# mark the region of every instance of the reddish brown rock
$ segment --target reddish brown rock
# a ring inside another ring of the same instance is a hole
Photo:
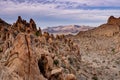
[[[46,32],[42,35],[42,33],[41,29],[38,30],[37,31],[35,22],[31,19],[29,23],[24,20],[19,16],[17,21],[9,28],[4,27],[2,26],[0,30],[1,31],[0,34],[0,80],[65,80],[65,78],[64,76],[66,75],[65,71],[67,68],[68,72],[68,73],[72,73],[76,71],[76,69],[75,69],[68,68],[70,67],[74,67],[76,68],[76,63],[78,66],[78,61],[73,62],[75,65],[70,65],[72,64],[68,63],[67,64],[69,67],[66,67],[66,65],[63,61],[63,55],[65,60],[67,60],[66,55],[67,56],[68,55],[71,57],[75,57],[77,54],[78,53],[76,48],[70,41],[64,42],[65,40],[64,41],[65,36],[60,34],[58,39],[55,39],[54,35],[50,34]],[[70,47],[69,48],[69,44],[72,44]],[[68,49],[70,50],[65,50]],[[76,50],[71,50],[74,49]],[[69,61],[65,61],[67,62]]]
[[[45,78],[41,75],[38,65],[38,58],[36,57],[37,55],[32,49],[31,43],[32,39],[31,39],[30,35],[23,34],[19,34],[16,38],[15,42],[14,40],[14,44],[13,47],[8,51],[10,52],[8,58],[4,64],[5,66],[9,68],[11,72],[17,74],[19,76],[21,80],[45,80]],[[8,79],[11,80],[17,80],[15,79]],[[4,80],[6,80],[5,78]],[[14,78],[14,75],[13,76]]]
[[[30,19],[30,23],[29,21],[30,25],[30,27],[32,30],[33,31],[37,31],[37,28],[35,23],[33,19]]]
[[[44,32],[43,36],[45,37],[47,41],[48,41],[48,40],[50,36],[48,32]]]
[[[120,18],[115,18],[114,16],[110,16],[107,23],[109,24],[113,24],[120,25]]]
[[[99,26],[98,27],[91,30],[80,32],[79,31],[78,35],[84,37],[88,37],[95,36],[93,37],[103,36],[110,37],[114,36],[120,32],[120,18],[115,18],[114,16],[110,16],[106,24],[103,24]]]
[[[64,80],[77,80],[74,74],[68,74],[67,76],[66,74],[66,79]]]
[[[21,23],[22,21],[21,15],[20,17],[19,15],[16,23]]]

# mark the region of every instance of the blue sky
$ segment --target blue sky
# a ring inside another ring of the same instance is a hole
[[[8,22],[12,24],[12,23],[16,21],[18,15],[22,16],[22,18],[27,20],[28,22],[30,18],[33,18],[35,21],[38,27],[44,28],[47,27],[62,25],[74,25],[72,24],[80,25],[84,25],[95,26],[95,27],[100,25],[101,24],[106,23],[108,17],[112,15],[118,17],[120,17],[120,0],[0,0],[0,18],[1,18]]]

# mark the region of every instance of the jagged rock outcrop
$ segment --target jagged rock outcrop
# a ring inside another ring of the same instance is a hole
[[[45,80],[45,78],[41,75],[39,70],[38,63],[37,53],[35,53],[32,49],[31,43],[33,40],[31,37],[31,35],[22,34],[18,34],[14,42],[12,47],[10,49],[8,48],[3,55],[2,62],[4,59],[4,62],[2,64],[6,67],[8,67],[9,71],[8,69],[8,73],[12,73],[16,74],[18,77],[19,78],[17,79],[17,76],[16,78],[15,76],[16,80],[41,80]],[[14,78],[14,75],[10,74],[9,75],[9,76],[6,76],[8,75],[1,77],[1,80],[7,80],[6,77],[8,77],[10,76],[13,77],[13,78],[9,79],[10,80],[14,80]],[[3,57],[5,56],[8,58]],[[1,73],[3,74],[2,70]],[[7,55],[4,55],[5,54]]]
[[[3,26],[6,27],[9,26],[11,25],[9,24],[0,18],[0,29],[2,25]]]
[[[37,32],[37,27],[33,19],[30,19],[29,23],[25,20],[22,19],[21,16],[18,16],[18,18],[16,22],[16,23],[13,24],[13,29],[14,27],[17,31],[24,32],[29,32],[27,33],[31,32],[33,33]]]
[[[33,19],[30,19],[30,23],[29,21],[30,25],[30,27],[33,31],[37,31],[36,25]]]
[[[72,80],[76,80],[76,77],[74,76],[79,76],[79,70],[78,66],[80,65],[81,57],[78,46],[71,41],[70,39],[68,40],[67,40],[64,35],[59,35],[58,34],[59,38],[57,38],[53,35],[46,32],[42,34],[41,29],[37,30],[36,24],[35,23],[33,19],[30,19],[30,20],[29,24],[28,22],[24,20],[19,16],[17,22],[12,25],[8,26],[11,28],[4,28],[3,25],[1,31],[0,29],[1,34],[0,41],[0,80]],[[74,77],[70,77],[68,74],[72,73]]]
[[[113,17],[115,16],[110,16],[108,20],[107,24],[111,24],[120,25],[120,17],[118,18]]]

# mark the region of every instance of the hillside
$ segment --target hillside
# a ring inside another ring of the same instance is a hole
[[[79,32],[76,36],[70,38],[72,38],[73,39],[75,43],[79,45],[81,56],[81,66],[83,71],[85,71],[88,79],[89,80],[92,78],[98,78],[92,80],[119,80],[120,78],[120,46],[120,18],[116,18],[112,16],[108,19],[107,23],[103,24],[96,28],[91,30]]]
[[[72,25],[69,25],[65,26],[61,26],[53,27],[49,27],[45,29],[43,29],[43,32],[47,32],[53,34],[65,34],[65,35],[69,34],[73,34],[74,35],[81,31],[85,31],[95,28],[93,27],[86,26]]]

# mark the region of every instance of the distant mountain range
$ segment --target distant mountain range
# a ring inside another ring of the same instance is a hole
[[[62,26],[50,27],[43,29],[43,32],[48,32],[52,34],[76,34],[80,32],[80,31],[84,31],[89,30],[95,28],[93,27],[87,26],[73,25],[65,25],[67,26]]]

